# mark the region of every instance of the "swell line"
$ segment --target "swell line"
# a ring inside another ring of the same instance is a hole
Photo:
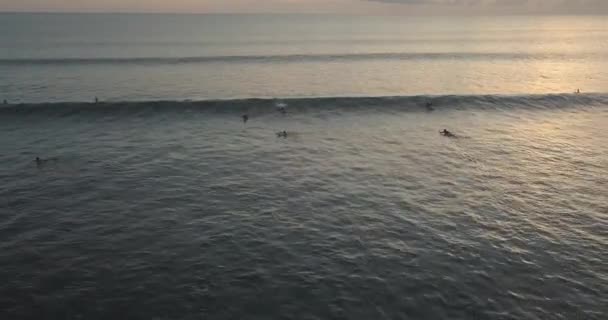
[[[606,58],[608,53],[549,54],[533,53],[490,53],[468,52],[419,52],[413,53],[359,53],[337,54],[307,54],[285,55],[237,55],[215,56],[169,57],[123,57],[79,58],[32,58],[0,59],[0,65],[117,65],[140,64],[147,65],[217,63],[233,63],[237,62],[246,63],[302,62],[329,61],[389,60],[481,60],[485,59],[494,60],[522,60],[573,59]]]
[[[428,111],[426,105],[429,101],[435,111],[454,109],[517,109],[546,110],[587,106],[604,107],[608,106],[608,93],[587,93],[581,94],[508,95],[455,95],[433,96],[426,95],[412,96],[376,96],[288,98],[283,99],[275,98],[257,98],[191,101],[187,100],[179,101],[164,100],[154,101],[123,101],[91,103],[84,102],[37,103],[10,105],[0,107],[0,114],[7,115],[32,114],[55,115],[72,115],[86,113],[118,114],[170,112],[180,112],[184,110],[196,110],[217,113],[249,112],[258,113],[276,112],[278,106],[284,106],[291,112],[307,112],[311,110],[337,110],[343,112],[347,112],[351,110],[372,110],[380,112],[387,110],[412,111]]]

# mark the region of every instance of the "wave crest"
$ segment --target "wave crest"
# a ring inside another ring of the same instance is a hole
[[[306,112],[312,110],[333,110],[346,112],[350,110],[367,110],[380,112],[388,110],[397,111],[427,111],[426,102],[432,103],[432,108],[438,111],[448,109],[509,109],[514,108],[537,109],[548,109],[565,108],[581,106],[608,106],[608,94],[592,93],[584,94],[513,95],[454,95],[432,96],[425,95],[413,96],[323,97],[281,99],[275,98],[262,98],[194,101],[136,101],[87,103],[83,102],[45,103],[11,105],[0,107],[0,114],[22,114],[39,113],[49,115],[66,115],[82,113],[134,113],[177,112],[185,110],[195,110],[219,113],[247,112],[264,113],[276,112],[277,106],[283,106],[289,111]]]

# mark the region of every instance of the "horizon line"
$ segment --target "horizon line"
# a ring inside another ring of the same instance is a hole
[[[51,10],[47,11],[43,10],[39,11],[4,11],[0,10],[0,15],[15,14],[46,14],[50,15],[71,14],[94,15],[117,15],[121,14],[128,15],[189,15],[193,16],[200,15],[247,15],[251,16],[258,15],[318,15],[322,16],[326,15],[341,16],[360,16],[381,17],[385,16],[389,17],[397,17],[401,16],[406,17],[427,16],[446,17],[460,17],[475,16],[479,17],[508,16],[599,16],[608,16],[608,13],[559,13],[541,12],[519,13],[502,13],[494,12],[467,14],[435,14],[431,13],[421,14],[402,14],[396,13],[378,14],[356,13],[320,12],[166,12],[144,11],[53,11]]]

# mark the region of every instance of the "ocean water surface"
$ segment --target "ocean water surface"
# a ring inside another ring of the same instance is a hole
[[[372,17],[315,15],[150,15],[0,14],[0,98],[11,102],[92,101],[94,96],[111,101],[249,98],[268,97],[369,96],[437,94],[539,94],[572,92],[578,88],[586,92],[605,92],[608,87],[608,20],[605,16],[473,17]]]
[[[608,316],[608,104],[606,64],[608,30],[605,17],[417,18],[295,16],[62,15],[1,14],[0,19],[0,98],[9,101],[0,111],[0,319],[602,319]],[[442,137],[438,131],[447,127],[457,138]],[[287,138],[275,135],[285,129]]]

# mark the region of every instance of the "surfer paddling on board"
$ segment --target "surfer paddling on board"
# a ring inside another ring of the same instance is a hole
[[[57,162],[58,160],[58,158],[51,158],[43,159],[39,157],[37,157],[36,156],[35,161],[38,166],[40,166],[49,162]]]
[[[446,137],[455,138],[456,138],[456,135],[452,133],[446,129],[442,129],[444,130],[440,131],[440,134]]]

